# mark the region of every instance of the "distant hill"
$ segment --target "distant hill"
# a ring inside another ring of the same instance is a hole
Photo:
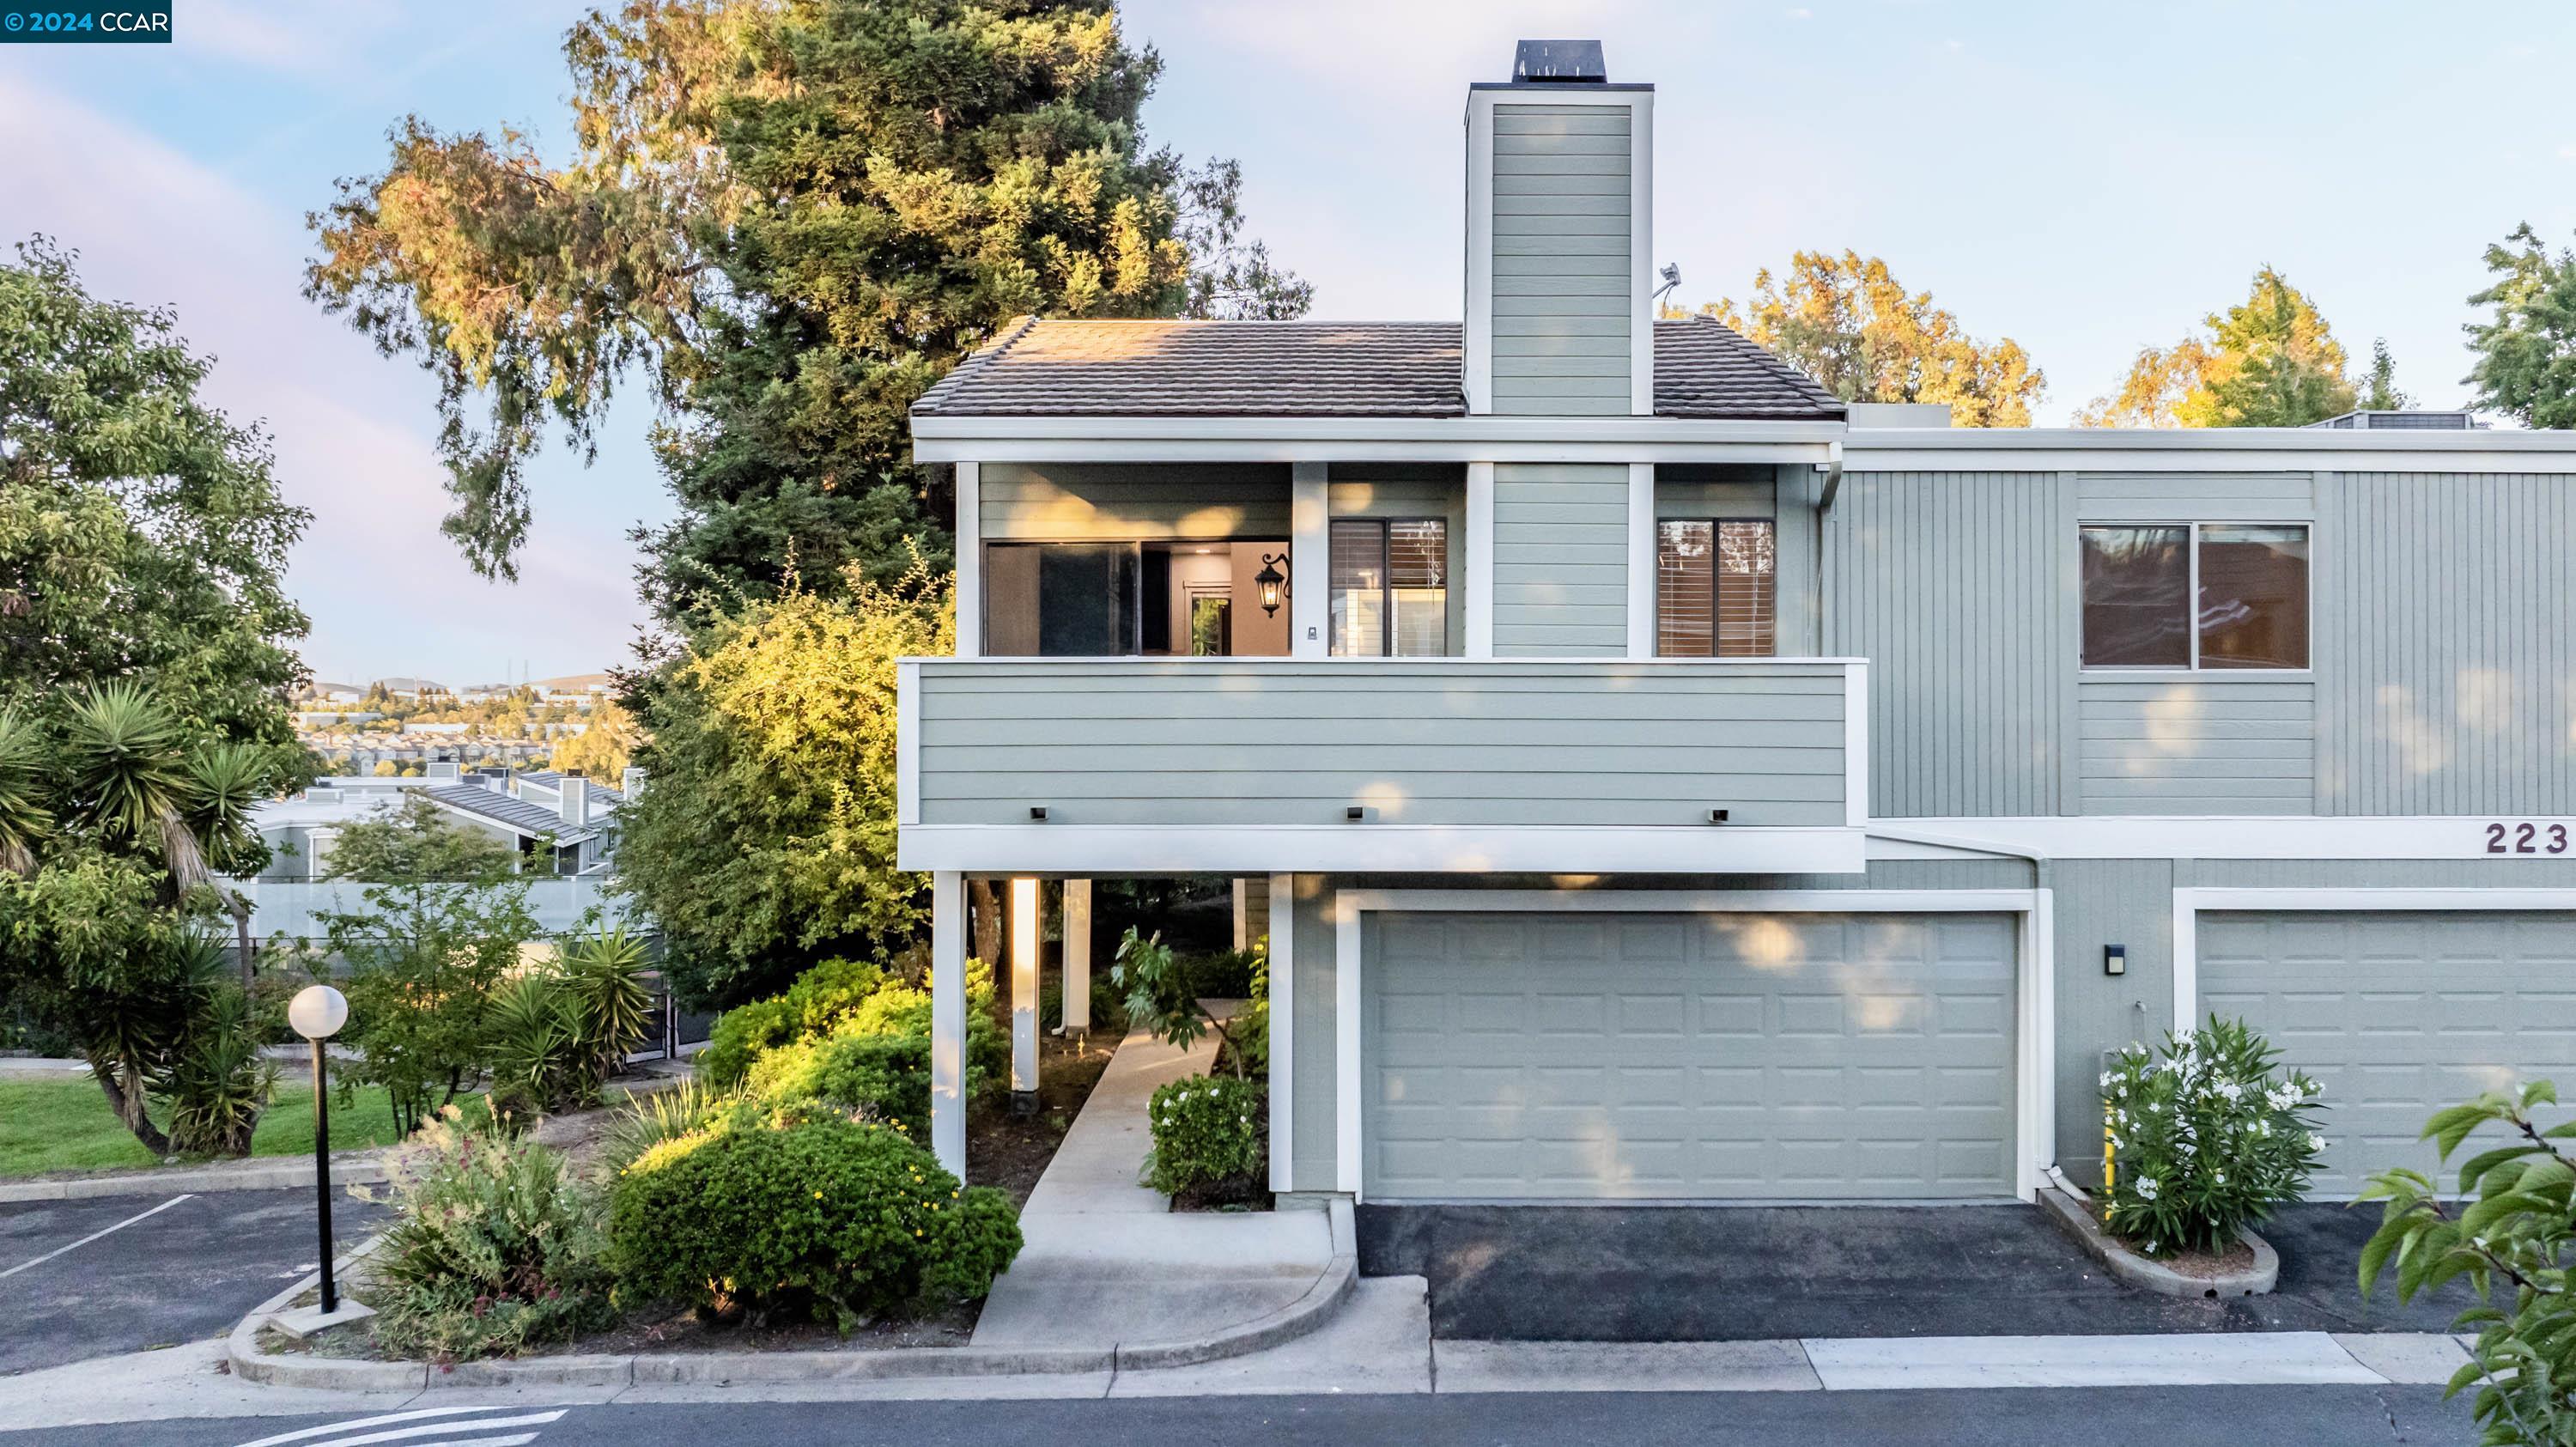
[[[565,691],[581,691],[611,687],[614,681],[611,673],[597,672],[562,676],[533,680],[532,685]]]
[[[445,686],[434,681],[411,677],[388,677],[375,680],[369,687],[380,687],[389,692],[420,691],[446,691]]]

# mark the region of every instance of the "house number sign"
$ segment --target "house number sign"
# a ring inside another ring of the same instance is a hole
[[[2570,840],[2569,826],[2565,823],[2499,822],[2485,824],[2485,853],[2490,855],[2523,854],[2563,855],[2567,852]]]

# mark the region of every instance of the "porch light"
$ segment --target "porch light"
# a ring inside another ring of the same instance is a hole
[[[1289,561],[1289,553],[1273,556],[1265,554],[1262,558],[1262,567],[1252,580],[1257,584],[1260,604],[1266,615],[1275,615],[1286,593],[1287,578],[1279,569],[1278,565]]]

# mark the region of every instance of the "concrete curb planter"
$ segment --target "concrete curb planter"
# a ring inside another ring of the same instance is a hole
[[[2253,1252],[2252,1264],[2243,1270],[2207,1276],[2188,1274],[2136,1252],[2109,1234],[2095,1217],[2089,1200],[2053,1187],[2042,1187],[2038,1196],[2044,1212],[2117,1278],[2147,1291],[2184,1299],[2220,1299],[2270,1293],[2277,1287],[2280,1260],[2272,1247],[2249,1229],[2240,1229],[2240,1238]]]
[[[155,1196],[312,1187],[315,1173],[308,1157],[282,1157],[271,1163],[213,1168],[162,1169],[99,1177],[43,1179],[0,1182],[0,1204],[139,1196]],[[379,1183],[387,1179],[382,1160],[373,1157],[334,1158],[330,1168],[333,1187]]]
[[[368,1361],[265,1352],[258,1336],[271,1317],[318,1284],[318,1272],[280,1292],[245,1317],[231,1332],[226,1349],[233,1373],[250,1382],[322,1390],[408,1392],[437,1387],[540,1386],[610,1389],[639,1383],[744,1384],[1081,1373],[1183,1366],[1245,1355],[1315,1332],[1353,1294],[1358,1276],[1351,1206],[1344,1200],[1333,1207],[1333,1257],[1328,1268],[1298,1300],[1263,1317],[1199,1338],[1073,1349],[913,1348],[857,1351],[691,1352],[555,1356],[463,1362],[442,1370],[424,1362]],[[381,1234],[344,1255],[337,1268],[344,1271],[378,1247]]]

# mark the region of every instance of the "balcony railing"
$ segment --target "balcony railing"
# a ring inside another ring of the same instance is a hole
[[[1866,664],[1855,660],[1079,659],[909,660],[903,667],[901,861],[910,868],[1081,873],[1358,871],[1855,872],[1861,870]]]

